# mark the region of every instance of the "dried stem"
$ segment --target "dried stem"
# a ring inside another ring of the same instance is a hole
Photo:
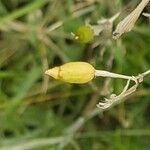
[[[138,87],[139,83],[143,82],[143,78],[147,75],[150,74],[150,70],[147,71],[138,75],[139,76],[127,76],[119,74],[117,74],[105,71],[97,70],[96,71],[95,76],[108,77],[115,78],[119,78],[126,79],[128,80],[126,84],[126,85],[123,90],[119,95],[113,94],[109,97],[111,98],[105,98],[104,101],[98,103],[100,104],[97,104],[97,108],[98,107],[102,109],[104,109],[108,108],[113,105],[121,101],[121,100],[135,91],[136,91],[137,87]],[[131,80],[135,82],[135,84],[131,87],[129,89],[130,82]]]

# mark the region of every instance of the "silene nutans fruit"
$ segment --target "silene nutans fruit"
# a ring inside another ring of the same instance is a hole
[[[70,83],[75,83],[79,84],[86,83],[93,79],[95,75],[95,70],[93,66],[88,63],[84,62],[70,62],[63,65],[59,66],[57,66],[55,67],[46,71],[45,74],[46,74],[56,79]]]

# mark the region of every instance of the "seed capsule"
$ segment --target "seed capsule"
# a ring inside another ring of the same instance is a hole
[[[76,83],[80,84],[88,82],[93,79],[95,74],[95,70],[93,66],[88,63],[84,62],[71,62],[67,63],[61,66],[55,67],[46,71],[45,74],[46,74],[53,77],[53,78],[67,82],[72,83]]]

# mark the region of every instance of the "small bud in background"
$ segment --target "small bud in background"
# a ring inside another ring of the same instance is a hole
[[[94,32],[92,28],[93,27],[87,26],[81,26],[75,31],[76,32],[71,34],[74,36],[75,40],[79,41],[81,43],[87,43],[93,40],[94,36]]]

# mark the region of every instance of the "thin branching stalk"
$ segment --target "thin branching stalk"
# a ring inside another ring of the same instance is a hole
[[[97,70],[96,71],[95,76],[107,77],[116,78],[126,79],[128,80],[126,84],[126,85],[122,91],[119,95],[113,94],[109,97],[111,98],[106,98],[98,103],[97,106],[98,107],[102,109],[104,109],[108,108],[114,104],[119,102],[123,100],[123,98],[124,98],[134,92],[135,92],[139,84],[139,83],[143,82],[143,78],[149,74],[150,74],[150,70],[147,71],[136,76],[127,76],[113,73],[105,71]],[[135,83],[132,87],[128,87],[130,86],[130,82],[131,80],[135,82]]]

